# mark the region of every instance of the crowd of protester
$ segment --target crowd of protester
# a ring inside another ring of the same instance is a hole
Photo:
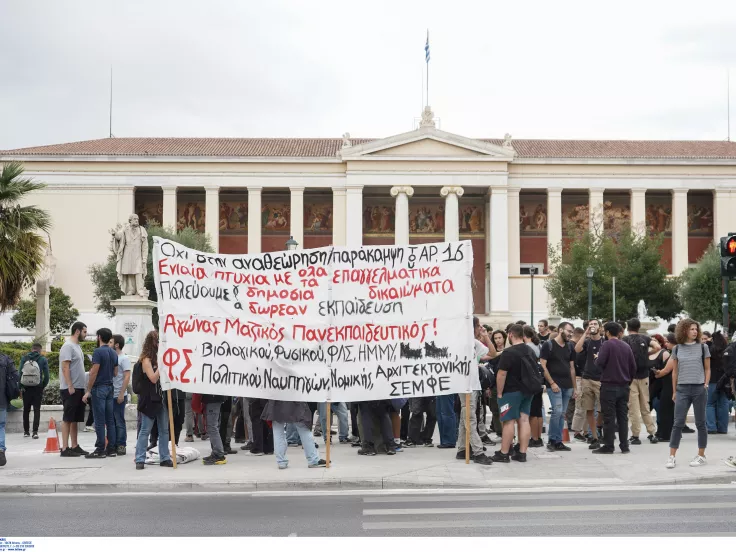
[[[670,326],[666,335],[641,333],[639,319],[623,322],[588,320],[579,328],[566,321],[554,326],[542,319],[535,328],[521,321],[498,330],[474,320],[474,342],[481,390],[467,394],[330,404],[332,416],[337,416],[337,432],[327,420],[327,404],[192,394],[172,390],[173,438],[177,445],[183,431],[185,444],[201,438],[210,442],[211,453],[203,458],[203,465],[223,465],[238,449],[248,456],[274,455],[279,469],[288,468],[287,448],[302,447],[308,467],[324,467],[315,438],[357,448],[360,456],[395,455],[407,448],[432,447],[454,450],[458,460],[469,458],[478,465],[527,461],[527,449],[543,447],[556,454],[570,451],[566,437],[587,445],[593,454],[614,454],[617,435],[620,453],[629,453],[631,446],[642,444],[642,429],[649,444],[670,442],[666,468],[674,468],[682,434],[697,432],[697,453],[689,464],[694,467],[705,465],[708,434],[726,434],[733,401],[733,378],[736,373],[736,343],[729,344],[721,332],[703,332],[699,323],[688,318]],[[139,360],[133,367],[124,352],[124,339],[104,327],[96,332],[98,347],[91,356],[92,368],[86,374],[80,342],[86,340],[87,326],[78,321],[60,352],[62,403],[61,456],[97,459],[127,455],[125,407],[130,400],[130,383],[137,398],[136,469],[145,469],[147,453],[157,447],[159,466],[171,468],[169,404],[159,382],[158,335],[154,330],[146,337]],[[38,438],[39,398],[48,380],[48,366],[36,345],[19,366],[26,437]],[[94,450],[88,453],[78,445],[77,423],[84,422],[86,409],[97,436]],[[6,374],[15,368],[0,357],[0,386],[6,386]],[[0,439],[0,465],[5,465],[4,422]],[[0,389],[0,413],[4,414],[8,402],[5,388]],[[695,430],[685,423],[692,407]],[[546,393],[550,409],[545,413],[543,397]],[[32,408],[34,415],[31,435],[29,415]],[[736,458],[725,461],[736,468]],[[433,441],[436,428],[440,442]]]

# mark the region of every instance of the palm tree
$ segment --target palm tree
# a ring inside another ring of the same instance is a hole
[[[34,206],[21,206],[22,199],[29,193],[43,189],[46,185],[21,176],[24,170],[21,162],[11,162],[3,165],[0,175],[0,313],[16,305],[24,289],[34,284],[37,275],[43,265],[46,243],[41,234],[47,233],[51,226],[51,218],[48,212]]]

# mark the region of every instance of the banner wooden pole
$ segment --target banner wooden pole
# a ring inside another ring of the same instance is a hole
[[[471,429],[470,420],[470,403],[471,405],[470,396],[470,391],[466,396],[466,418],[465,422],[466,428],[465,451],[465,463],[468,464],[470,463],[470,433]]]
[[[331,438],[331,403],[327,401],[326,406],[326,418],[325,422],[326,428],[326,433],[325,437],[326,441],[326,468],[330,468]]]
[[[171,388],[167,392],[168,407],[169,421],[169,433],[170,441],[172,449],[172,460],[174,469],[177,469],[177,460],[176,445],[174,435],[174,427],[171,392]],[[160,440],[159,443],[160,446]]]

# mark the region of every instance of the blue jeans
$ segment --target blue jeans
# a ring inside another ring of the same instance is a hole
[[[549,441],[558,442],[562,442],[562,433],[564,421],[564,415],[567,409],[568,404],[574,392],[573,388],[566,389],[560,388],[560,392],[554,393],[551,388],[547,390],[548,395],[552,408],[552,412],[549,423]]]
[[[348,426],[349,418],[347,409],[344,402],[337,403],[331,403],[331,411],[337,415],[339,426],[338,433],[340,441],[346,441],[348,438],[349,424]],[[318,407],[321,427],[322,432],[325,442],[330,434],[327,430],[326,425],[326,403],[320,403]]]
[[[288,465],[287,452],[288,443],[287,442],[284,422],[279,422],[274,420],[272,423],[274,444],[274,452],[278,466],[285,469]],[[298,423],[288,425],[295,427],[302,442],[305,456],[309,465],[316,465],[319,461],[319,456],[316,449],[312,433],[307,427]]]
[[[113,412],[113,386],[110,384],[93,387],[91,394],[95,429],[97,438],[95,445],[95,451],[106,451],[105,437],[105,428],[107,428],[108,449],[114,449],[116,441],[116,431],[115,420]]]
[[[161,462],[172,459],[169,450],[169,424],[167,407],[164,405],[155,418],[158,428],[159,435],[158,440],[159,456]],[[135,460],[136,463],[145,463],[147,446],[150,433],[154,423],[154,418],[149,417],[139,412],[141,423],[136,445]]]
[[[448,445],[455,446],[457,441],[458,423],[456,416],[454,407],[456,394],[436,396],[436,413],[437,423],[441,445]]]
[[[296,424],[292,423],[287,423],[285,428],[287,443],[289,444],[293,444],[302,445],[301,440]]]
[[[5,441],[6,435],[6,428],[7,410],[3,407],[0,411],[0,451],[5,451],[6,449]]]
[[[129,398],[126,396],[123,403],[119,404],[116,397],[114,400],[113,409],[116,431],[116,446],[127,446],[127,431],[125,419],[125,409]]]
[[[720,433],[727,433],[730,405],[725,393],[717,390],[717,383],[710,383],[708,389],[708,395],[706,407],[706,422],[708,431],[716,431]]]

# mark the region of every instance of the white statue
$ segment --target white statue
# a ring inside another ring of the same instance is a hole
[[[504,147],[511,148],[512,146],[512,138],[511,134],[507,133],[506,133],[504,137],[503,143],[502,146]]]
[[[420,124],[420,128],[435,128],[434,113],[429,105],[425,107],[422,113]]]
[[[342,148],[348,148],[352,146],[351,138],[349,133],[347,132],[342,135]]]
[[[111,230],[113,251],[116,255],[117,263],[116,269],[122,293],[126,296],[133,296],[137,295],[144,298],[148,297],[148,291],[143,284],[147,271],[148,243],[146,230],[140,226],[138,215],[132,214],[124,227],[118,226]]]
[[[44,263],[36,281],[36,313],[35,336],[36,341],[43,343],[45,351],[51,351],[50,305],[50,288],[53,284],[56,265],[56,259],[53,257],[50,242],[46,247],[46,251],[44,259]]]

